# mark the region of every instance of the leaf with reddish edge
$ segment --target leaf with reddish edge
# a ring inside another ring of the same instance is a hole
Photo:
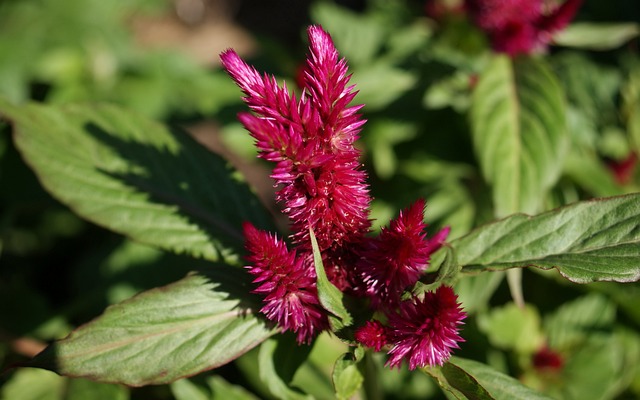
[[[206,272],[191,273],[180,281],[144,292],[124,302],[111,306],[100,316],[77,329],[64,339],[56,341],[25,366],[48,369],[65,376],[89,378],[98,381],[137,386],[169,383],[228,363],[265,340],[276,332],[253,314],[258,307],[253,295],[249,294],[250,281],[245,271],[241,269],[220,265]]]

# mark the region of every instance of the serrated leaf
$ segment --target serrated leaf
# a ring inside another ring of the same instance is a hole
[[[178,282],[144,292],[124,302],[107,308],[103,315],[73,331],[69,336],[52,344],[30,362],[29,366],[49,369],[63,375],[89,378],[103,382],[120,383],[132,386],[168,383],[224,364],[236,358],[274,334],[274,330],[267,327],[263,321],[252,314],[253,300],[249,293],[250,280],[243,270],[224,266],[218,266],[205,273],[191,274]]]
[[[235,261],[242,246],[242,238],[239,228],[243,222],[248,220],[259,226],[268,227],[270,218],[245,184],[241,182],[223,159],[207,150],[181,131],[171,129],[114,106],[97,104],[65,106],[28,105],[15,106],[0,100],[0,113],[13,123],[15,143],[25,159],[38,176],[44,187],[55,197],[84,218],[141,242],[175,252],[212,260]]]
[[[577,283],[600,281],[632,282],[640,279],[640,193],[624,196],[584,201],[534,216],[517,214],[477,228],[465,236],[449,243],[457,251],[458,261],[466,272],[482,270],[505,270],[511,268],[533,266],[545,269],[555,268],[566,278]]]
[[[317,284],[318,296],[321,304],[324,309],[330,312],[334,316],[329,316],[329,320],[334,332],[352,324],[352,318],[348,311],[343,304],[343,293],[335,286],[330,282],[326,275],[323,264],[322,258],[313,229],[309,228],[311,244],[312,245],[314,265],[317,277]]]
[[[560,174],[563,156],[567,148],[568,141],[565,118],[565,103],[561,87],[544,60],[524,57],[514,60],[502,55],[496,55],[480,76],[472,98],[471,121],[474,145],[484,177],[492,185],[495,214],[500,217],[517,212],[540,212],[544,194],[556,181]]]
[[[459,382],[459,386],[466,387],[471,391],[474,380],[483,389],[475,389],[474,396],[478,393],[477,397],[466,397],[470,399],[476,399],[492,398],[496,400],[551,400],[551,398],[536,391],[524,385],[517,380],[511,377],[497,371],[485,364],[472,360],[456,357],[452,357],[449,362],[450,366],[443,369],[443,374],[455,383]],[[492,397],[485,397],[488,395]]]
[[[555,44],[563,46],[585,49],[598,50],[609,50],[617,48],[633,38],[640,35],[640,25],[633,23],[596,23],[585,22],[572,24],[555,34],[553,38]]]

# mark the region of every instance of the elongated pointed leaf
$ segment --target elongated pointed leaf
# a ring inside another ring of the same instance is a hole
[[[253,300],[249,294],[249,280],[242,269],[218,266],[207,273],[192,274],[173,284],[144,292],[126,301],[107,308],[104,314],[75,330],[67,337],[52,344],[34,359],[29,366],[49,369],[63,375],[88,378],[99,381],[137,386],[168,383],[224,364],[236,358],[266,339],[275,332],[252,314]]]
[[[615,24],[597,23],[588,23],[574,23],[554,35],[553,39],[556,44],[563,46],[594,50],[609,50],[614,49],[623,45],[630,40],[640,35],[640,25],[635,23],[619,23]]]
[[[51,194],[86,219],[142,242],[179,253],[183,252],[210,260],[233,259],[237,250],[242,248],[242,239],[239,229],[243,221],[248,220],[259,226],[269,227],[267,214],[244,183],[240,182],[223,159],[207,150],[193,140],[184,132],[172,130],[132,113],[107,105],[79,105],[59,107],[40,105],[13,106],[0,99],[0,114],[13,122],[15,142],[27,162]]]
[[[517,214],[478,228],[467,235],[452,242],[451,246],[457,251],[458,260],[464,271],[487,270],[502,270],[518,267],[534,266],[546,269],[555,268],[567,279],[579,283],[602,281],[632,282],[640,279],[640,193],[630,195],[580,202],[535,216]]]
[[[343,293],[335,286],[330,282],[326,275],[323,264],[322,259],[315,235],[311,227],[309,230],[313,253],[314,265],[317,277],[317,287],[319,300],[323,308],[333,314],[328,317],[333,330],[336,331],[352,324],[353,320],[350,314],[344,305],[343,300]]]
[[[492,185],[495,214],[501,217],[517,212],[539,212],[544,194],[556,181],[561,170],[562,158],[567,148],[567,139],[564,98],[560,85],[543,60],[524,57],[514,61],[504,55],[496,55],[481,75],[472,97],[471,121],[474,145],[484,177]]]
[[[463,392],[468,399],[522,400],[551,400],[551,398],[536,391],[524,385],[517,380],[511,377],[497,371],[485,364],[471,360],[457,357],[452,357],[450,361],[442,369],[443,374],[453,387]]]

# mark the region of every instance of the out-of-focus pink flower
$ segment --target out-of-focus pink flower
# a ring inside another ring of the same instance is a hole
[[[464,341],[459,334],[459,328],[466,316],[457,301],[457,297],[451,288],[446,286],[440,286],[436,291],[426,293],[423,299],[415,297],[410,300],[401,302],[397,313],[388,313],[388,327],[387,332],[389,341],[393,346],[389,352],[390,357],[386,364],[392,368],[401,366],[403,360],[407,361],[410,370],[420,367],[442,365],[449,359],[452,349],[459,348],[458,343]]]
[[[611,161],[607,162],[607,166],[613,174],[614,178],[618,184],[623,185],[627,184],[633,176],[636,166],[638,163],[638,157],[635,152],[631,152],[625,159],[618,161]]]
[[[464,0],[426,0],[425,5],[425,12],[427,16],[437,21],[442,20],[450,16],[457,15],[463,15],[465,10],[464,4]]]
[[[535,368],[539,370],[549,370],[556,371],[562,369],[564,362],[563,357],[556,351],[552,350],[545,346],[536,352],[533,357],[532,361]]]
[[[244,223],[244,232],[246,247],[249,253],[247,259],[252,265],[248,269],[251,274],[255,276],[254,282],[259,285],[253,292],[264,296],[264,305],[260,311],[270,320],[275,321],[282,329],[296,332],[298,343],[310,343],[315,335],[329,327],[328,319],[325,312],[320,305],[317,292],[315,271],[308,257],[298,257],[295,251],[289,251],[285,243],[273,235],[259,230],[249,223]]]
[[[443,229],[430,239],[426,237],[426,225],[424,218],[425,201],[421,199],[408,208],[401,211],[397,219],[391,221],[389,228],[383,228],[379,236],[368,241],[357,267],[367,294],[371,299],[373,308],[393,308],[397,305],[404,290],[416,283],[429,264],[430,255],[441,247],[449,232],[449,228]]]
[[[354,145],[364,121],[357,112],[362,106],[348,106],[356,94],[349,82],[345,60],[340,58],[329,35],[318,26],[308,28],[310,53],[302,73],[304,88],[299,100],[284,86],[279,88],[273,76],[261,75],[252,67],[247,64],[231,49],[221,54],[222,64],[245,93],[244,100],[253,112],[240,114],[239,119],[256,140],[261,157],[276,164],[271,176],[281,188],[277,194],[277,200],[284,205],[283,211],[291,221],[293,243],[310,252],[309,228],[313,228],[330,279],[342,290],[349,285],[348,272],[341,267],[343,258],[353,258],[352,244],[359,242],[370,229],[369,208],[371,200],[366,182],[366,175],[359,160],[360,152]]]
[[[512,56],[519,54],[529,54],[545,50],[552,39],[552,34],[563,29],[573,18],[582,4],[582,0],[567,0],[558,6],[555,2],[543,0],[465,0],[466,8],[476,25],[487,33],[495,51],[506,53]]]
[[[367,347],[373,348],[376,351],[380,351],[382,347],[386,345],[388,341],[385,327],[377,320],[368,321],[355,332],[355,339],[360,343]]]

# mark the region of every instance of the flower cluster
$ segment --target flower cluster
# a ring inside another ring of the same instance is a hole
[[[365,297],[373,309],[385,317],[386,325],[377,320],[369,321],[355,333],[355,340],[378,351],[389,346],[389,366],[399,366],[404,358],[412,368],[443,363],[461,340],[457,330],[465,317],[451,288],[443,287],[432,293],[402,301],[401,294],[415,285],[429,264],[430,255],[442,245],[448,233],[447,228],[427,239],[423,218],[425,203],[422,199],[404,210],[376,237],[372,235],[369,214],[371,200],[358,149],[354,145],[365,122],[358,113],[362,106],[349,106],[357,93],[349,82],[346,61],[340,58],[330,36],[318,26],[308,28],[310,53],[301,72],[302,93],[298,97],[285,86],[279,86],[273,76],[262,75],[244,61],[232,49],[221,53],[222,64],[245,94],[244,100],[252,112],[240,113],[239,119],[255,140],[260,157],[275,164],[271,177],[279,189],[276,196],[291,224],[291,249],[283,240],[248,223],[244,227],[249,272],[254,276],[255,292],[263,296],[264,305],[260,311],[282,329],[296,332],[298,343],[309,343],[320,332],[330,328],[327,314],[319,299],[309,230],[314,231],[327,276],[333,284],[347,295]]]
[[[488,34],[494,50],[512,55],[527,54],[544,51],[552,39],[552,34],[563,29],[573,19],[583,0],[567,0],[558,6],[555,1],[541,0],[465,0],[465,6],[476,25]]]

